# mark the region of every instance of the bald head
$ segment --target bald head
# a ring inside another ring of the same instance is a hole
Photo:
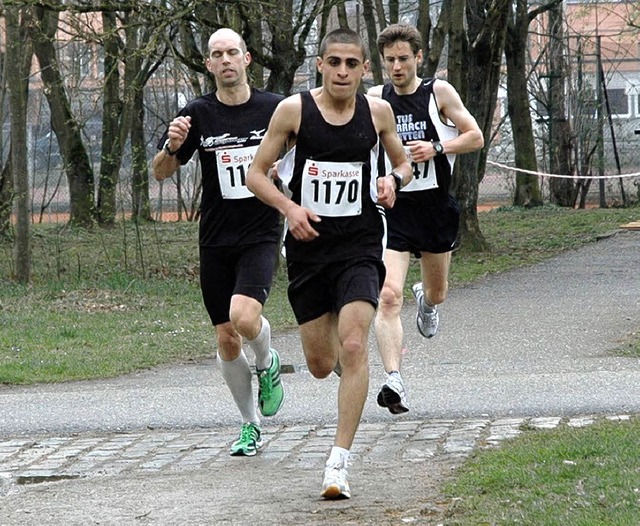
[[[244,54],[247,50],[246,44],[242,37],[235,31],[229,28],[221,28],[213,33],[210,38],[208,42],[209,54],[215,46],[217,42],[233,42],[239,46]]]

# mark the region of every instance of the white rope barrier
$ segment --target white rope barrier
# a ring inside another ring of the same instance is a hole
[[[487,159],[486,163],[500,168],[517,172],[544,177],[574,179],[595,179],[599,180],[604,179],[630,178],[635,177],[640,177],[640,172],[628,174],[598,176],[560,175],[562,174],[552,174],[516,168],[503,164],[488,160]]]

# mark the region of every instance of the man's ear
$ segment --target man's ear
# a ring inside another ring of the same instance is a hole
[[[323,62],[322,58],[318,56],[317,58],[316,56],[316,67],[318,71],[318,72],[322,73],[322,68]]]

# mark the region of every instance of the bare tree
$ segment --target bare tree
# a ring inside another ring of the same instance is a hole
[[[391,24],[396,24],[399,20],[399,10],[400,4],[399,0],[388,0],[389,8],[389,20]]]
[[[416,26],[423,37],[423,50],[425,59],[419,71],[419,76],[430,76],[427,66],[428,59],[431,53],[431,46],[430,37],[432,29],[432,23],[430,15],[430,0],[419,0],[418,3],[417,22]],[[432,76],[436,68],[430,71]]]
[[[128,133],[130,118],[130,113],[125,110],[120,94],[121,77],[119,56],[121,44],[118,34],[118,24],[116,14],[112,12],[102,12],[101,16],[103,32],[102,42],[104,50],[104,69],[102,127],[102,148],[98,186],[97,209],[97,217],[99,222],[104,225],[114,224],[116,211],[116,189],[119,178],[119,172],[123,150],[122,137]]]
[[[430,41],[430,45],[424,50],[425,60],[420,74],[427,77],[432,77],[436,74],[447,38],[449,34],[452,15],[452,0],[443,0],[437,22],[432,31],[431,37],[429,40],[429,33],[423,33],[423,39],[426,43]],[[419,14],[423,17],[425,12],[429,15],[429,4],[425,5],[421,3]],[[419,28],[427,22],[419,22]],[[431,28],[430,22],[428,27]]]
[[[260,48],[250,48],[251,53],[255,60],[269,69],[269,77],[265,89],[286,95],[291,93],[296,72],[307,57],[306,44],[308,36],[324,6],[322,0],[314,0],[310,2],[294,2],[294,0],[284,0],[279,2],[262,4],[262,19],[250,18],[251,12],[248,5],[253,2],[237,2],[248,34],[254,33],[263,22],[267,25],[270,37],[269,41],[262,44],[268,49]]]
[[[2,168],[0,171],[0,237],[9,237],[11,230],[11,222],[12,202],[13,188],[11,158],[12,155],[9,147],[9,154],[6,162],[2,164]]]
[[[496,105],[505,42],[509,0],[453,0],[452,19],[449,66],[449,79],[458,90],[470,111],[476,119],[485,136],[485,144],[489,143]],[[482,251],[488,247],[479,226],[477,212],[478,189],[484,175],[487,151],[486,146],[483,150],[463,155],[457,163],[457,170],[454,180],[454,192],[460,203],[462,211],[460,233],[462,241],[469,251]],[[466,29],[463,23],[463,13],[466,13]]]
[[[529,0],[519,0],[509,5],[510,10],[505,51],[507,67],[507,85],[508,111],[511,124],[515,155],[515,166],[520,169],[537,172],[537,160],[531,115],[528,87],[528,80],[531,74],[527,72],[527,64],[530,23],[538,16],[563,0],[554,0],[548,4],[539,6],[529,12]],[[514,200],[514,204],[518,206],[538,206],[542,204],[542,200],[539,181],[536,175],[524,173],[517,173]]]
[[[31,32],[34,43],[34,49],[40,65],[40,72],[51,113],[52,128],[58,141],[69,183],[70,201],[70,223],[80,226],[91,226],[94,221],[94,174],[81,134],[80,125],[73,115],[56,55],[55,37],[58,26],[59,13],[55,10],[33,7],[35,21]]]
[[[6,68],[11,118],[11,170],[13,174],[13,185],[16,216],[16,232],[14,245],[15,278],[21,283],[29,283],[31,273],[30,236],[30,223],[31,219],[27,159],[24,153],[27,149],[27,125],[28,77],[23,75],[24,71],[23,64],[28,56],[29,61],[32,55],[31,46],[27,37],[26,27],[30,20],[27,10],[13,7],[7,7],[5,12],[7,27],[6,57],[9,64],[15,64],[19,66]]]
[[[140,51],[146,50],[150,37],[149,28],[145,27],[144,20],[140,19],[137,14],[127,14],[125,18],[126,46],[126,57],[125,84],[131,86],[131,106],[130,141],[132,161],[131,199],[132,203],[132,217],[137,220],[147,221],[151,220],[151,211],[149,191],[149,173],[146,153],[144,97],[144,86],[152,71],[154,71],[159,63],[144,59],[146,53]]]
[[[372,0],[363,0],[363,12],[368,40],[371,69],[373,76],[373,82],[375,85],[383,83],[383,70],[379,54],[376,43],[377,41],[377,32],[376,27],[375,12]]]
[[[11,233],[11,222],[13,186],[11,164],[11,153],[10,150],[5,162],[1,156],[0,159],[0,237],[9,237]],[[5,122],[5,112],[8,86],[6,74],[6,65],[7,63],[5,51],[0,50],[0,124]],[[10,140],[6,140],[3,127],[0,127],[0,155],[4,153],[5,149],[5,145],[10,145]],[[21,78],[25,78],[29,75],[23,71],[19,74]]]
[[[549,9],[549,35],[550,39],[549,52],[548,88],[549,96],[548,120],[549,134],[550,172],[557,174],[571,174],[571,156],[572,142],[570,124],[566,113],[565,90],[567,67],[565,61],[564,52],[566,45],[564,41],[563,8],[561,1]],[[552,202],[561,206],[573,207],[575,199],[575,184],[571,178],[551,178],[549,183]]]

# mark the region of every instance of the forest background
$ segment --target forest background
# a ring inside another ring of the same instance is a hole
[[[636,2],[493,0],[383,0],[187,1],[5,1],[0,9],[0,116],[1,120],[0,233],[13,242],[13,277],[22,283],[30,281],[32,224],[59,220],[79,228],[113,227],[117,220],[197,220],[201,182],[195,159],[163,185],[149,179],[149,164],[159,137],[175,113],[189,99],[215,89],[203,62],[209,35],[220,27],[231,26],[244,36],[254,60],[250,73],[252,84],[287,95],[319,84],[314,65],[317,45],[327,31],[339,26],[358,30],[369,44],[372,73],[364,87],[385,81],[375,43],[378,32],[396,21],[414,23],[424,36],[426,58],[420,75],[445,78],[456,87],[484,132],[486,148],[458,159],[453,190],[463,207],[461,239],[467,250],[483,251],[490,249],[478,222],[480,188],[491,180],[502,204],[531,207],[549,203],[563,207],[629,206],[638,201],[640,112],[638,43],[640,8]],[[619,86],[621,74],[632,88]]]

